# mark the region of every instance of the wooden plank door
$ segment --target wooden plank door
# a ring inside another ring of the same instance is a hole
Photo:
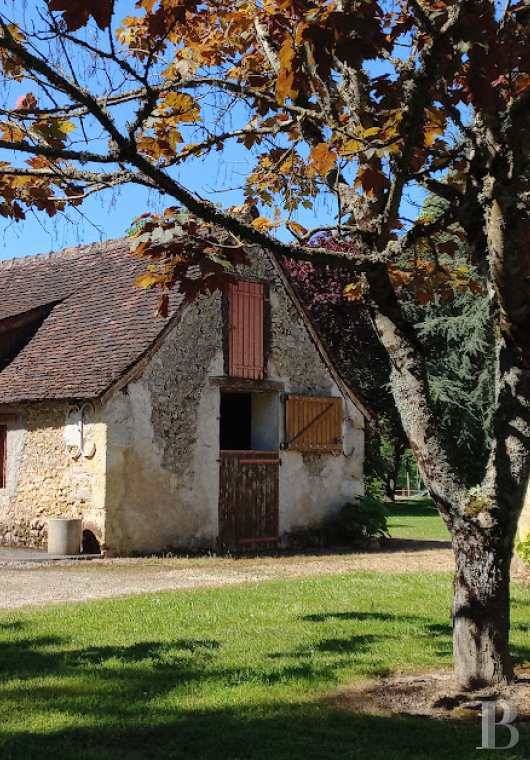
[[[271,451],[220,451],[219,527],[219,541],[221,549],[230,551],[267,550],[277,546],[279,539],[279,452]]]

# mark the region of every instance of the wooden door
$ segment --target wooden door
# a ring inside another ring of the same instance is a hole
[[[230,551],[267,550],[277,546],[279,539],[279,452],[271,451],[220,451],[219,527],[219,541],[221,549]]]

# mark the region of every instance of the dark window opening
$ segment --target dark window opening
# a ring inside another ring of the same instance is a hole
[[[7,454],[7,429],[6,425],[0,425],[0,489],[6,489]]]
[[[93,531],[88,529],[84,529],[82,533],[82,553],[90,555],[97,555],[101,554],[101,548],[98,540]]]
[[[274,392],[259,392],[255,393],[235,392],[221,393],[220,410],[220,449],[226,451],[232,450],[251,451],[277,451],[279,447],[279,394]]]
[[[252,437],[252,403],[251,394],[245,393],[222,393],[220,408],[220,450],[250,450]]]

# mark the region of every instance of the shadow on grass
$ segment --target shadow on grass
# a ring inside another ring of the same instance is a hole
[[[420,718],[380,717],[337,711],[322,701],[277,705],[263,704],[250,707],[236,706],[229,708],[191,709],[179,706],[169,709],[147,702],[144,711],[135,721],[128,724],[110,720],[104,715],[87,725],[80,725],[32,735],[22,732],[4,735],[0,740],[2,760],[38,760],[72,758],[83,760],[114,760],[119,757],[140,760],[323,760],[378,758],[393,760],[400,758],[459,760],[463,758],[481,758],[483,753],[475,748],[480,744],[480,728],[479,724],[449,723]],[[509,754],[510,760],[527,758],[530,752],[530,734],[522,731],[519,746]]]
[[[319,679],[325,674],[329,679],[333,679],[335,669],[345,660],[350,661],[370,649],[377,641],[387,637],[368,634],[343,637],[323,638],[314,643],[290,652],[277,652],[268,654],[268,659],[273,660],[293,659],[304,663],[304,667],[309,681],[314,680],[317,675]],[[325,670],[319,665],[314,656],[323,655],[333,655],[333,665],[327,664]]]
[[[9,622],[0,622],[0,632],[5,631],[14,631],[21,630],[24,624],[20,621],[13,621]]]
[[[392,537],[381,542],[381,547],[377,549],[377,553],[402,552],[416,552],[432,550],[448,549],[452,549],[451,541],[440,538],[422,538],[421,536],[416,538],[410,538]]]
[[[388,613],[378,612],[343,611],[332,612],[303,615],[300,619],[307,622],[322,623],[335,620],[344,621],[375,621],[383,623],[408,623],[418,627],[418,634],[429,638],[438,656],[446,656],[452,654],[452,627],[450,623],[433,623],[429,618],[416,615],[396,615]],[[530,646],[511,645],[512,656],[517,664],[526,664],[530,662]],[[513,623],[511,627],[512,632],[518,631],[530,632],[530,624]],[[375,642],[375,639],[388,638],[395,634],[390,632],[376,637],[354,637],[355,640],[363,641],[370,638]],[[350,651],[359,652],[362,648],[357,641],[352,641]],[[523,601],[513,600],[512,604],[522,607],[529,603]],[[348,650],[347,639],[341,646],[344,651]]]
[[[438,512],[433,501],[429,498],[423,499],[409,499],[411,500],[402,499],[389,503],[389,509],[392,515],[415,516],[419,516],[428,517],[437,516]]]
[[[301,620],[311,622],[323,622],[333,620],[358,621],[380,621],[385,622],[398,620],[404,622],[416,622],[426,620],[417,616],[409,615],[396,615],[388,613],[377,612],[343,611],[335,612],[330,612],[305,615],[301,617]]]
[[[178,639],[171,643],[150,641],[119,648],[108,646],[69,649],[66,640],[56,637],[35,637],[0,643],[0,669],[4,678],[11,677],[26,679],[51,675],[68,675],[89,666],[101,672],[107,670],[115,672],[121,667],[126,674],[126,665],[139,665],[147,661],[151,670],[165,669],[169,661],[173,668],[178,668],[182,671],[189,669],[190,653],[196,653],[200,661],[211,658],[210,651],[219,647],[219,642],[207,640],[188,640]]]
[[[72,758],[79,760],[113,760],[120,757],[135,760],[320,760],[379,758],[390,760],[406,758],[451,760],[480,757],[480,726],[398,717],[377,717],[339,711],[326,701],[311,695],[327,692],[337,681],[337,671],[366,652],[377,651],[378,641],[399,636],[399,621],[417,626],[419,635],[429,637],[435,649],[445,656],[450,645],[450,626],[433,623],[428,617],[371,612],[342,611],[333,613],[304,615],[301,620],[314,623],[316,628],[333,619],[348,621],[381,621],[381,634],[322,637],[287,654],[269,654],[270,667],[263,661],[257,666],[227,666],[222,655],[222,643],[214,639],[198,638],[138,642],[127,646],[73,646],[66,636],[31,636],[31,627],[17,622],[10,628],[18,638],[0,641],[0,668],[4,676],[0,691],[0,700],[6,717],[18,712],[39,718],[33,731],[0,729],[0,760],[38,760]],[[530,735],[524,732],[519,747],[509,755],[511,760],[530,757]],[[300,691],[280,690],[294,681],[302,683],[307,702],[300,697]],[[252,685],[263,687],[257,694]]]

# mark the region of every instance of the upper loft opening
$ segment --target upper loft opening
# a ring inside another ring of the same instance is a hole
[[[23,349],[32,339],[52,311],[57,302],[52,303],[40,306],[18,315],[12,316],[0,321],[0,371],[10,364]]]

